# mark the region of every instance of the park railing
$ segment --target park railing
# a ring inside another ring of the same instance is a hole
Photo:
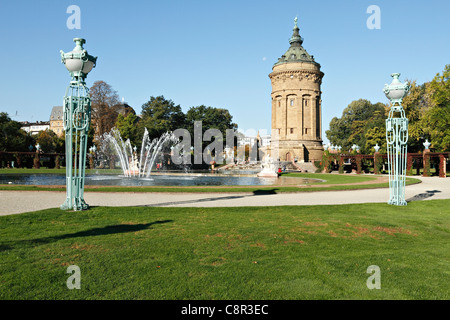
[[[65,154],[63,153],[53,153],[31,152],[10,152],[0,151],[0,168],[34,168],[38,169],[42,166],[49,168],[58,168],[63,162]]]
[[[350,154],[335,152],[325,152],[322,160],[323,166],[323,172],[339,171],[339,173],[353,173],[360,174],[364,172],[369,173],[373,167],[373,173],[376,174],[387,173],[388,167],[387,154],[376,153],[372,155],[360,154]],[[440,177],[446,177],[447,168],[447,164],[450,154],[450,152],[427,152],[421,153],[407,153],[407,163],[406,174],[410,176],[413,175],[422,175],[426,177],[433,175],[432,172]]]

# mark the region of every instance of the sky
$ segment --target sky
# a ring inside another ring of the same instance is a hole
[[[296,15],[305,48],[321,66],[324,76],[322,84],[322,133],[324,144],[328,142],[325,133],[332,117],[341,117],[343,111],[353,100],[366,99],[372,102],[388,102],[382,91],[384,84],[391,82],[390,73],[399,72],[401,81],[416,80],[418,84],[430,81],[450,63],[450,0],[331,0],[327,1],[205,0],[128,1],[100,0],[92,1],[70,0],[10,1],[0,0],[0,61],[2,61],[0,83],[0,112],[7,112],[15,121],[48,121],[52,107],[60,105],[71,77],[60,60],[60,51],[69,52],[74,48],[73,37],[86,38],[85,48],[90,55],[98,56],[97,65],[86,78],[88,87],[98,80],[106,81],[139,115],[143,105],[152,96],[162,95],[187,111],[190,107],[202,105],[228,109],[241,131],[249,133],[258,131],[270,133],[271,117],[271,84],[268,76],[279,57],[287,51]],[[67,13],[67,8],[72,5],[80,7],[80,29],[69,29],[67,23],[74,12]],[[368,28],[367,22],[373,22],[373,11],[366,12],[371,4],[379,7],[379,29]]]

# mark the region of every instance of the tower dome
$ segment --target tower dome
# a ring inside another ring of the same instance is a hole
[[[290,46],[288,50],[280,57],[278,61],[274,64],[275,66],[280,64],[294,62],[306,62],[315,64],[320,67],[320,65],[314,61],[314,57],[309,54],[302,46],[304,39],[300,36],[299,32],[299,28],[297,24],[298,18],[297,20],[297,16],[294,20],[295,24],[292,37],[289,40]]]

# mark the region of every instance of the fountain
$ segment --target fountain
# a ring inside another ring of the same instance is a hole
[[[169,143],[178,143],[178,139],[170,132],[163,133],[160,138],[150,139],[146,127],[141,145],[140,156],[137,155],[137,146],[133,148],[129,139],[124,142],[118,129],[114,128],[110,132],[103,135],[102,140],[101,149],[104,154],[108,148],[112,147],[118,157],[125,177],[149,177],[155,161],[165,146]]]
[[[274,161],[271,157],[267,156],[264,160],[261,165],[262,167],[262,171],[257,174],[258,177],[278,177],[278,173],[276,171],[276,166]]]

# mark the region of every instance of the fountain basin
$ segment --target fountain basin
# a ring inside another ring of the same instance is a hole
[[[240,175],[197,173],[188,174],[184,173],[173,174],[165,174],[161,172],[153,174],[148,177],[141,178],[135,177],[128,177],[121,175],[91,174],[86,175],[85,186],[184,186],[242,186],[295,185],[303,185],[317,183],[323,181],[318,179],[298,178],[287,177],[273,178],[259,177],[255,175]],[[2,174],[0,177],[0,184],[6,184],[10,183],[19,185],[48,185],[65,186],[66,183],[64,174]]]

